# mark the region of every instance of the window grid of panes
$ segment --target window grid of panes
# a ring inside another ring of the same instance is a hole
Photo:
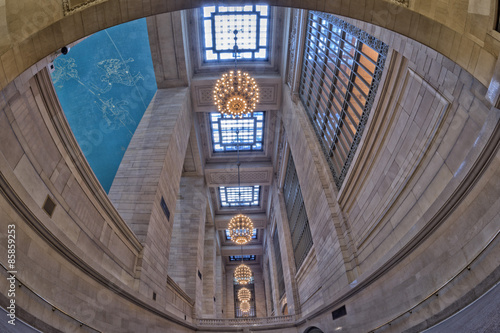
[[[258,5],[228,6],[220,5],[218,6],[206,6],[201,9],[201,13],[203,20],[202,33],[204,37],[203,53],[205,62],[220,61],[234,61],[234,30],[238,31],[237,39],[238,51],[238,58],[246,60],[267,60],[269,51],[268,40],[270,25],[270,7],[267,5]]]
[[[252,282],[246,285],[240,285],[237,283],[234,284],[234,300],[235,312],[236,318],[247,317],[256,317],[255,300],[255,292],[254,283]],[[251,294],[251,298],[249,302],[250,306],[250,311],[246,313],[240,310],[240,302],[238,299],[238,291],[243,288],[246,288],[250,290]]]
[[[255,112],[252,114],[247,114],[239,118],[234,118],[229,115],[223,115],[220,113],[210,113],[210,120],[213,148],[213,152],[236,152],[238,148],[237,145],[239,142],[239,151],[263,151],[264,129],[264,112]],[[235,133],[238,129],[239,133]]]
[[[301,266],[312,246],[313,242],[303,199],[292,155],[290,153],[288,161],[283,188],[283,194],[292,241],[293,250],[296,268],[298,270]]]
[[[260,205],[260,185],[251,186],[219,187],[219,195],[220,199],[221,207],[251,207]]]
[[[252,239],[257,239],[257,236],[258,230],[254,228],[252,234]],[[225,232],[225,236],[226,240],[230,240],[231,239],[229,230],[226,229]]]
[[[243,261],[255,261],[256,259],[256,255],[243,255]],[[241,261],[242,256],[240,255],[236,255],[238,256],[229,256],[229,260],[232,261]]]
[[[273,244],[276,263],[276,271],[278,282],[277,280],[278,284],[279,298],[281,299],[283,296],[285,292],[285,287],[283,270],[281,258],[281,253],[280,248],[279,237],[276,228],[273,238]]]
[[[320,17],[318,13],[310,13],[308,23],[305,44],[305,53],[301,77],[300,90],[300,96],[317,135],[333,175],[339,189],[353,157],[371,108],[378,83],[374,78],[379,78],[385,61],[385,54],[369,46],[359,38],[362,33],[350,33],[343,30],[338,26],[346,27],[347,23],[343,22],[337,26],[329,20]],[[376,45],[386,45],[380,42]],[[373,37],[366,39],[371,41]]]

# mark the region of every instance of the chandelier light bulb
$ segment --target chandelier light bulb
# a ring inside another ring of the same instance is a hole
[[[247,73],[243,73],[238,70],[237,72],[231,71],[222,75],[222,76],[216,83],[213,92],[214,98],[214,102],[220,113],[230,115],[234,117],[240,117],[248,113],[254,112],[256,105],[259,101],[259,89],[254,79]]]
[[[249,312],[250,310],[250,304],[246,301],[242,301],[240,304],[240,310],[243,312]]]
[[[229,234],[232,241],[239,245],[243,245],[247,243],[251,240],[254,228],[252,220],[248,217],[242,214],[238,214],[231,219],[228,226]]]
[[[235,278],[240,285],[246,285],[250,282],[252,274],[251,269],[246,265],[244,264],[240,264],[236,269],[234,275]]]
[[[251,298],[251,292],[249,289],[245,288],[241,288],[238,292],[238,300],[241,302],[248,302]]]

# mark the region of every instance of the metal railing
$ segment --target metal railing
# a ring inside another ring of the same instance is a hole
[[[242,318],[210,318],[198,319],[198,325],[201,326],[229,327],[248,326],[260,326],[265,325],[286,324],[290,324],[295,322],[295,315],[285,315],[287,316],[264,317]]]

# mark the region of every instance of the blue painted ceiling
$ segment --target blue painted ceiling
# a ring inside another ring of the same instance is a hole
[[[145,18],[106,29],[90,36],[72,48],[68,54],[59,56],[54,62],[55,67],[52,78],[59,99],[70,126],[88,162],[104,189],[108,193],[124,154],[137,127],[146,109],[157,90]]]

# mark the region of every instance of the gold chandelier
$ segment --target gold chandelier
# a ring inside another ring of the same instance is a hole
[[[234,29],[235,38],[234,52],[235,62],[235,69],[223,74],[221,78],[216,83],[213,92],[215,105],[217,106],[220,113],[230,115],[234,117],[243,115],[254,111],[257,103],[259,102],[259,89],[254,79],[248,73],[244,73],[236,70],[237,54],[238,50],[237,41],[237,35],[238,31]]]
[[[240,310],[243,312],[249,312],[250,310],[250,306],[249,302],[246,301],[242,301],[240,304]]]
[[[235,278],[240,285],[246,285],[250,282],[252,274],[251,269],[246,265],[244,264],[240,264],[236,269],[234,275]]]
[[[235,72],[231,70],[227,73],[223,74],[221,78],[217,81],[213,92],[214,94],[214,101],[220,113],[230,115],[234,117],[239,116],[255,111],[256,103],[259,103],[259,90],[254,78],[250,77],[249,73],[243,73],[239,70]]]
[[[238,292],[238,298],[240,302],[248,302],[251,298],[251,292],[249,289],[245,288],[241,288]]]
[[[240,245],[246,244],[252,239],[253,229],[254,229],[252,220],[248,217],[242,214],[238,214],[231,219],[228,226],[229,233],[232,241]]]

